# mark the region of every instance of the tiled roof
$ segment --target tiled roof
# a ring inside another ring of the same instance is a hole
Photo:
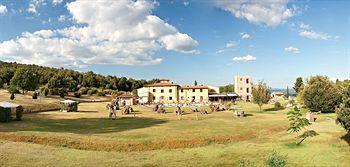
[[[119,95],[118,98],[137,98],[137,96],[130,94],[124,93],[126,94]]]
[[[150,87],[165,86],[180,86],[176,84],[171,82],[163,83],[158,82],[160,83],[155,83],[147,85],[144,86],[146,87]]]
[[[192,86],[182,86],[181,89],[209,89],[207,85],[194,85]]]

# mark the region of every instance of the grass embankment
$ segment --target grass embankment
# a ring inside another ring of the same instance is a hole
[[[234,166],[243,158],[253,161],[258,166],[262,165],[267,154],[273,149],[288,155],[288,165],[293,166],[346,166],[350,161],[349,155],[350,151],[348,144],[341,138],[346,132],[334,123],[335,114],[327,114],[317,115],[317,121],[309,128],[317,131],[321,135],[306,140],[300,147],[295,147],[292,143],[296,141],[295,135],[285,132],[288,125],[286,117],[286,110],[259,112],[256,105],[249,103],[240,103],[244,111],[253,115],[243,118],[235,118],[230,111],[212,113],[205,115],[200,115],[197,121],[194,113],[189,112],[191,108],[186,108],[186,113],[180,121],[170,108],[168,114],[158,114],[143,106],[135,107],[136,117],[131,115],[123,116],[118,113],[118,120],[110,120],[106,118],[108,114],[105,108],[105,103],[83,103],[79,105],[80,113],[45,112],[41,113],[25,115],[23,122],[12,122],[8,124],[0,124],[0,165],[50,166],[54,165],[65,166],[161,166]],[[268,105],[263,108],[269,110],[272,106]]]

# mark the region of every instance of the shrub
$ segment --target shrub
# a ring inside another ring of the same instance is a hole
[[[82,93],[80,91],[76,91],[75,93],[74,91],[74,97],[79,98],[80,98]]]
[[[274,149],[268,156],[266,159],[266,166],[269,167],[285,167],[287,164],[287,156],[285,155],[281,155],[277,152]]]
[[[11,110],[10,108],[6,108],[0,107],[0,122],[7,122],[11,121]]]
[[[337,124],[339,124],[346,130],[348,131],[346,132],[350,132],[350,108],[348,107],[344,104],[343,104],[338,108],[336,110],[337,119],[336,120]]]
[[[100,96],[105,96],[106,95],[105,91],[98,91],[97,95]]]
[[[237,166],[242,167],[255,167],[255,164],[254,163],[249,161],[250,160],[240,160],[239,165]]]
[[[87,91],[88,96],[89,95],[92,95],[97,93],[98,92],[96,88],[93,88]]]
[[[93,90],[88,90],[87,93],[87,95],[91,96],[93,94]]]
[[[10,99],[13,100],[15,99],[15,97],[14,93],[11,93]]]
[[[281,103],[279,102],[275,102],[274,104],[274,108],[277,110],[284,108],[283,107]]]
[[[63,98],[65,97],[65,93],[64,92],[60,92],[59,95],[62,99]]]
[[[21,121],[22,119],[23,112],[23,108],[24,107],[21,106],[17,107],[16,112],[16,119],[17,121]]]
[[[43,87],[40,89],[40,93],[45,96],[48,96],[49,92],[49,89],[47,87]]]
[[[54,89],[49,89],[49,94],[52,95],[59,95],[59,89],[53,88]]]
[[[32,99],[37,99],[38,97],[37,91],[36,93],[35,91],[32,95]]]
[[[85,87],[82,87],[78,90],[80,91],[82,95],[86,95],[88,91],[89,90]]]

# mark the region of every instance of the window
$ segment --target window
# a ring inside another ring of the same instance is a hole
[[[200,102],[203,102],[203,98],[204,100],[203,96],[200,96]]]
[[[184,96],[181,96],[181,100],[184,100]]]
[[[170,95],[169,100],[172,100],[172,96],[171,97]]]
[[[156,100],[156,98],[157,97],[153,96],[153,100]]]
[[[249,88],[246,88],[246,92],[249,93]]]
[[[195,92],[195,89],[192,89],[192,92]]]
[[[169,89],[169,93],[172,93],[172,89]]]
[[[192,96],[192,99],[195,100],[195,96]]]
[[[240,90],[243,90],[243,88],[240,88]]]
[[[165,90],[161,89],[161,93],[164,93],[164,91]]]
[[[240,78],[240,81],[242,81],[242,78]]]
[[[200,92],[203,92],[203,89],[200,89]]]
[[[181,93],[183,93],[183,89],[181,89]]]
[[[249,79],[246,79],[246,83],[248,84],[249,83]]]
[[[154,94],[156,91],[156,89],[153,89]]]

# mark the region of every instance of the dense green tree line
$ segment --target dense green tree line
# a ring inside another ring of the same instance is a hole
[[[121,91],[130,92],[137,89],[142,87],[147,84],[153,83],[158,81],[158,79],[155,79],[147,81],[142,79],[140,80],[130,78],[122,77],[111,76],[111,75],[106,76],[95,73],[91,71],[87,72],[80,72],[68,69],[60,68],[53,68],[34,65],[30,65],[14,63],[2,62],[0,60],[0,87],[7,86],[8,88],[12,86],[16,86],[19,90],[26,91],[31,90],[36,90],[40,87],[45,87],[49,89],[64,89],[68,91],[77,91],[83,87],[88,88],[94,88],[114,90]]]

